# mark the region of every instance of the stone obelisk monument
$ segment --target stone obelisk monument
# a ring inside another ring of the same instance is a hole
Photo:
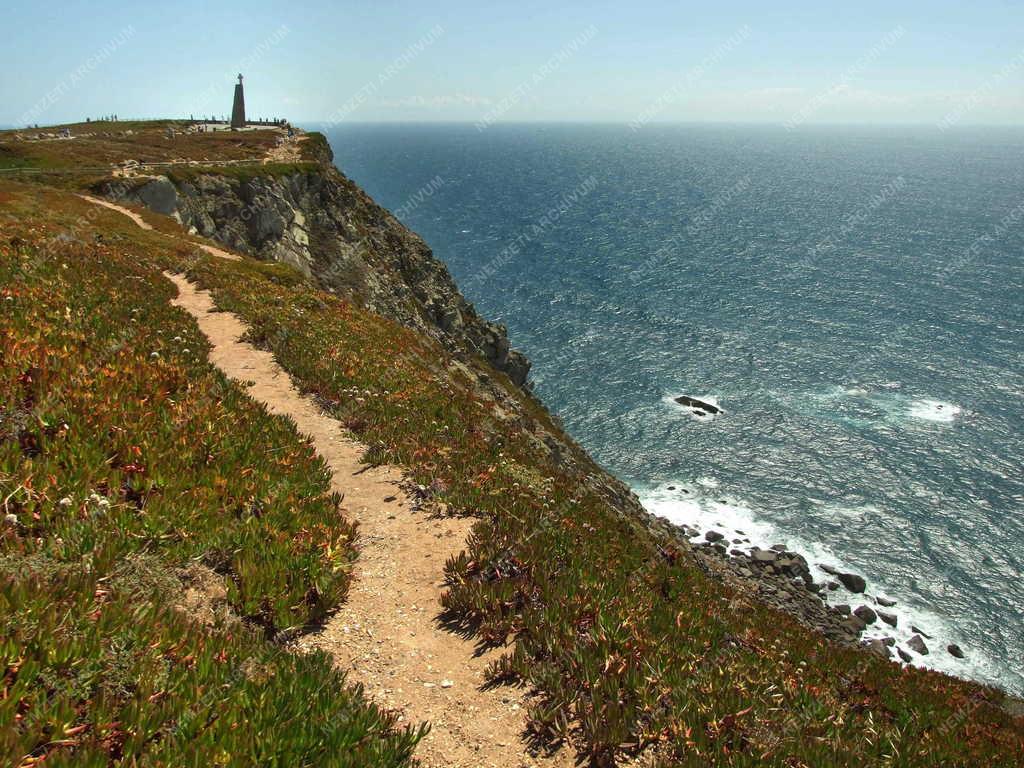
[[[244,99],[243,84],[242,85],[243,78],[242,74],[238,74],[238,82],[235,86],[234,91],[234,99],[230,127],[233,128],[244,128],[246,124]]]

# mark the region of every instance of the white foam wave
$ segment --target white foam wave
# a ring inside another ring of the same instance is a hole
[[[914,400],[910,405],[909,414],[913,418],[930,421],[946,423],[953,422],[962,411],[960,407],[951,403],[930,399]]]
[[[857,425],[868,426],[873,422],[893,424],[902,424],[914,421],[926,421],[936,423],[953,423],[964,411],[958,404],[928,397],[915,398],[896,391],[901,385],[897,382],[884,382],[877,391],[865,386],[833,386],[822,392],[811,393],[805,398],[799,398],[796,402],[817,402],[820,409],[837,412],[840,420]]]

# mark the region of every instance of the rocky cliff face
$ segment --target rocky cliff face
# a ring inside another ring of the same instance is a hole
[[[241,174],[191,173],[186,179],[155,178],[136,186],[128,196],[158,212],[176,217],[187,229],[259,259],[292,264],[327,290],[350,297],[376,312],[432,336],[454,352],[478,354],[520,386],[525,385],[531,363],[522,354],[510,348],[505,327],[482,318],[459,291],[444,264],[435,258],[427,245],[332,165],[330,151],[324,144],[319,164],[305,164],[285,173]]]

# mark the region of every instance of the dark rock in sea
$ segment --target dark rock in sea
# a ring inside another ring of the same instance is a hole
[[[897,653],[901,660],[906,663],[911,663],[912,659],[911,655],[901,648],[897,648]]]
[[[888,598],[882,597],[876,597],[876,602],[884,607],[892,607],[896,605],[897,601]]]
[[[838,570],[832,566],[824,564],[819,564],[820,569],[829,575],[838,576],[839,572]]]
[[[869,625],[874,623],[877,619],[877,613],[869,607],[865,605],[862,605],[855,609],[853,613],[867,624]]]
[[[878,639],[872,639],[866,645],[868,650],[878,656],[888,659],[890,655],[889,649],[883,641]]]
[[[667,490],[671,491],[675,491],[677,487],[673,486],[669,486],[668,485]]]
[[[898,623],[898,617],[892,613],[879,610],[877,613],[878,617],[887,624],[893,627],[896,627]]]
[[[732,557],[741,558],[745,556],[745,553],[741,550],[737,549],[733,549],[728,552]]]
[[[829,591],[834,591],[838,589],[841,585],[836,581],[829,580],[826,585]]]
[[[839,604],[834,606],[834,610],[838,612],[847,616],[851,614],[851,609],[850,605],[846,604]]]
[[[701,411],[711,414],[717,414],[721,412],[721,409],[709,403],[685,395],[675,398],[676,403],[693,408],[698,409],[698,415],[702,415]]]
[[[865,592],[866,587],[866,582],[864,578],[858,575],[849,573],[840,573],[836,575],[839,581],[850,591],[857,594]]]
[[[919,634],[915,634],[907,643],[908,647],[919,655],[925,655],[929,654],[929,650],[925,644],[922,638]]]
[[[708,531],[705,535],[705,539],[710,542],[716,542],[725,538],[721,533],[711,530],[713,531]]]
[[[928,639],[932,639],[931,635],[930,635],[915,625],[911,625],[912,631]]]
[[[784,553],[787,548],[784,544],[773,544],[770,549],[780,553]]]
[[[965,655],[961,648],[955,644],[951,644],[947,647],[947,651],[953,656],[959,659],[963,659]]]

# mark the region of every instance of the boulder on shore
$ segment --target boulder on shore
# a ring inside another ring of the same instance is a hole
[[[756,549],[752,551],[751,556],[753,561],[759,564],[767,564],[774,563],[778,558],[778,553],[771,550]]]
[[[890,626],[895,628],[898,623],[898,616],[889,612],[878,610],[877,614],[880,619]]]
[[[873,624],[877,619],[877,613],[869,607],[865,605],[862,605],[855,609],[853,613],[868,625]]]
[[[953,656],[959,659],[963,659],[965,655],[961,648],[955,644],[951,644],[947,647],[947,651]]]
[[[912,650],[920,655],[928,655],[929,651],[922,638],[919,634],[915,634],[907,643],[907,646]]]
[[[881,639],[873,639],[868,642],[867,645],[868,650],[876,655],[886,659],[891,655],[887,646]]]
[[[858,575],[850,573],[840,573],[835,575],[845,588],[854,593],[863,593],[866,588],[866,582],[864,578]]]

